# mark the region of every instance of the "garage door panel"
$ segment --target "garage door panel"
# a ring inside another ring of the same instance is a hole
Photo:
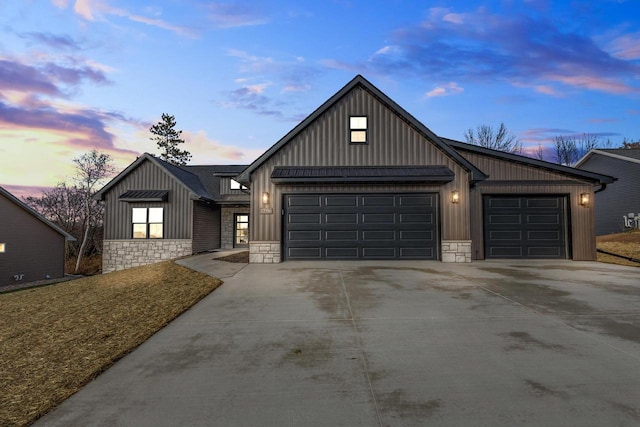
[[[352,242],[358,239],[358,232],[355,230],[329,230],[325,232],[325,241],[348,241]],[[321,233],[319,230],[318,232],[319,236]]]
[[[321,206],[321,200],[320,196],[308,195],[299,195],[295,196],[290,196],[288,199],[288,206],[313,206],[317,207]]]
[[[366,247],[362,248],[362,259],[392,259],[397,258],[396,249],[395,247]]]
[[[395,207],[396,203],[396,198],[391,195],[382,195],[378,196],[369,195],[365,196],[361,196],[362,206],[390,207]]]
[[[328,224],[347,224],[354,225],[358,223],[358,215],[354,213],[329,213],[325,215],[325,222]]]
[[[398,194],[325,195],[302,198],[298,195],[285,195],[284,237],[285,255],[287,259],[435,259],[438,255],[437,222],[437,194]],[[312,204],[317,200],[321,203],[318,207]],[[291,197],[295,199],[294,203],[290,202]]]
[[[325,259],[359,259],[358,247],[325,247]]]
[[[522,218],[520,214],[513,214],[509,215],[503,214],[490,214],[489,217],[489,224],[507,224],[514,225],[514,224],[518,225],[522,224]]]
[[[554,231],[542,231],[532,230],[527,232],[527,237],[529,240],[544,241],[552,241],[556,242],[561,240],[560,232],[556,230]]]
[[[503,241],[513,241],[520,242],[522,239],[522,230],[500,230],[502,231],[490,230],[489,235],[490,239],[494,241],[498,240]]]
[[[435,198],[431,195],[402,195],[398,197],[400,207],[401,206],[419,206],[429,208],[434,208]]]
[[[362,230],[362,241],[395,241],[396,239],[396,232],[393,230]]]
[[[399,215],[400,223],[408,223],[425,224],[429,225],[433,223],[433,215],[425,213],[402,213]]]
[[[567,258],[566,227],[566,214],[563,196],[484,196],[485,257],[490,258]]]
[[[558,247],[528,247],[528,257],[533,258],[558,258],[561,256],[560,251]]]
[[[532,215],[527,215],[527,224],[543,224],[560,225],[560,219],[559,215],[555,214],[534,214]]]
[[[362,224],[369,224],[373,223],[378,224],[387,224],[391,225],[395,224],[396,215],[393,213],[362,213]]]
[[[321,231],[315,231],[303,230],[299,231],[295,230],[289,230],[288,233],[288,239],[292,241],[312,241],[317,242],[321,240]]]
[[[288,219],[290,224],[321,224],[321,214],[317,213],[298,213],[296,214],[289,214]]]
[[[434,232],[429,230],[421,230],[417,231],[413,230],[409,231],[404,231],[400,230],[400,239],[404,241],[414,240],[423,241],[434,241]]]
[[[287,253],[287,258],[310,259],[321,259],[321,248],[316,246],[308,248],[302,247],[298,247],[288,248]]]
[[[355,196],[324,196],[324,204],[326,207],[341,206],[349,206],[354,207],[358,205],[358,197],[354,195]]]
[[[534,209],[560,209],[560,200],[556,197],[552,198],[530,198],[526,200],[526,207]]]

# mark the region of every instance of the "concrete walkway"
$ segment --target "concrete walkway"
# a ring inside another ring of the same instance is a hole
[[[640,426],[640,269],[595,263],[571,262],[476,262],[465,266],[432,262],[293,262],[271,265],[242,265],[233,275],[219,262],[204,261],[214,276],[227,274],[226,283],[37,423],[40,426],[280,426]]]

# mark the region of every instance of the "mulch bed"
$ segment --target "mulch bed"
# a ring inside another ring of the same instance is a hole
[[[242,251],[244,252],[235,253],[224,257],[216,258],[214,259],[217,261],[222,261],[236,263],[249,263],[249,251]]]

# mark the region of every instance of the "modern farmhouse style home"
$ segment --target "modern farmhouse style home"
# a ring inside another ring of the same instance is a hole
[[[419,259],[461,263],[490,258],[547,258],[595,260],[593,192],[614,180],[608,176],[440,138],[361,76],[357,76],[274,145],[231,180],[239,187],[235,207],[248,217],[248,244],[251,263],[276,263],[288,260]],[[100,192],[108,210],[105,222],[105,259],[117,264],[113,250],[124,252],[124,247],[150,248],[139,259],[173,257],[178,253],[167,253],[173,244],[161,240],[176,239],[175,219],[183,230],[180,239],[191,239],[179,252],[195,252],[221,246],[215,235],[205,238],[191,219],[196,209],[207,210],[206,220],[212,228],[226,227],[213,212],[225,205],[218,199],[228,188],[220,181],[207,198],[193,181],[197,176],[202,184],[215,176],[215,172],[167,165],[152,156],[145,154]],[[162,208],[162,226],[152,226],[151,211],[141,213],[135,208]],[[140,178],[128,178],[142,163],[163,173],[139,171]],[[136,237],[137,226],[149,231]],[[193,177],[182,177],[188,170]],[[208,240],[196,245],[198,239]]]

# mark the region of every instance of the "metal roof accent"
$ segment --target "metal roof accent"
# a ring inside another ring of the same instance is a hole
[[[168,200],[169,190],[129,190],[122,194],[119,198],[120,201],[127,202],[164,202]]]
[[[447,183],[454,180],[455,174],[447,166],[411,166],[341,167],[275,167],[271,175],[271,181],[275,184],[304,183],[390,183]]]

